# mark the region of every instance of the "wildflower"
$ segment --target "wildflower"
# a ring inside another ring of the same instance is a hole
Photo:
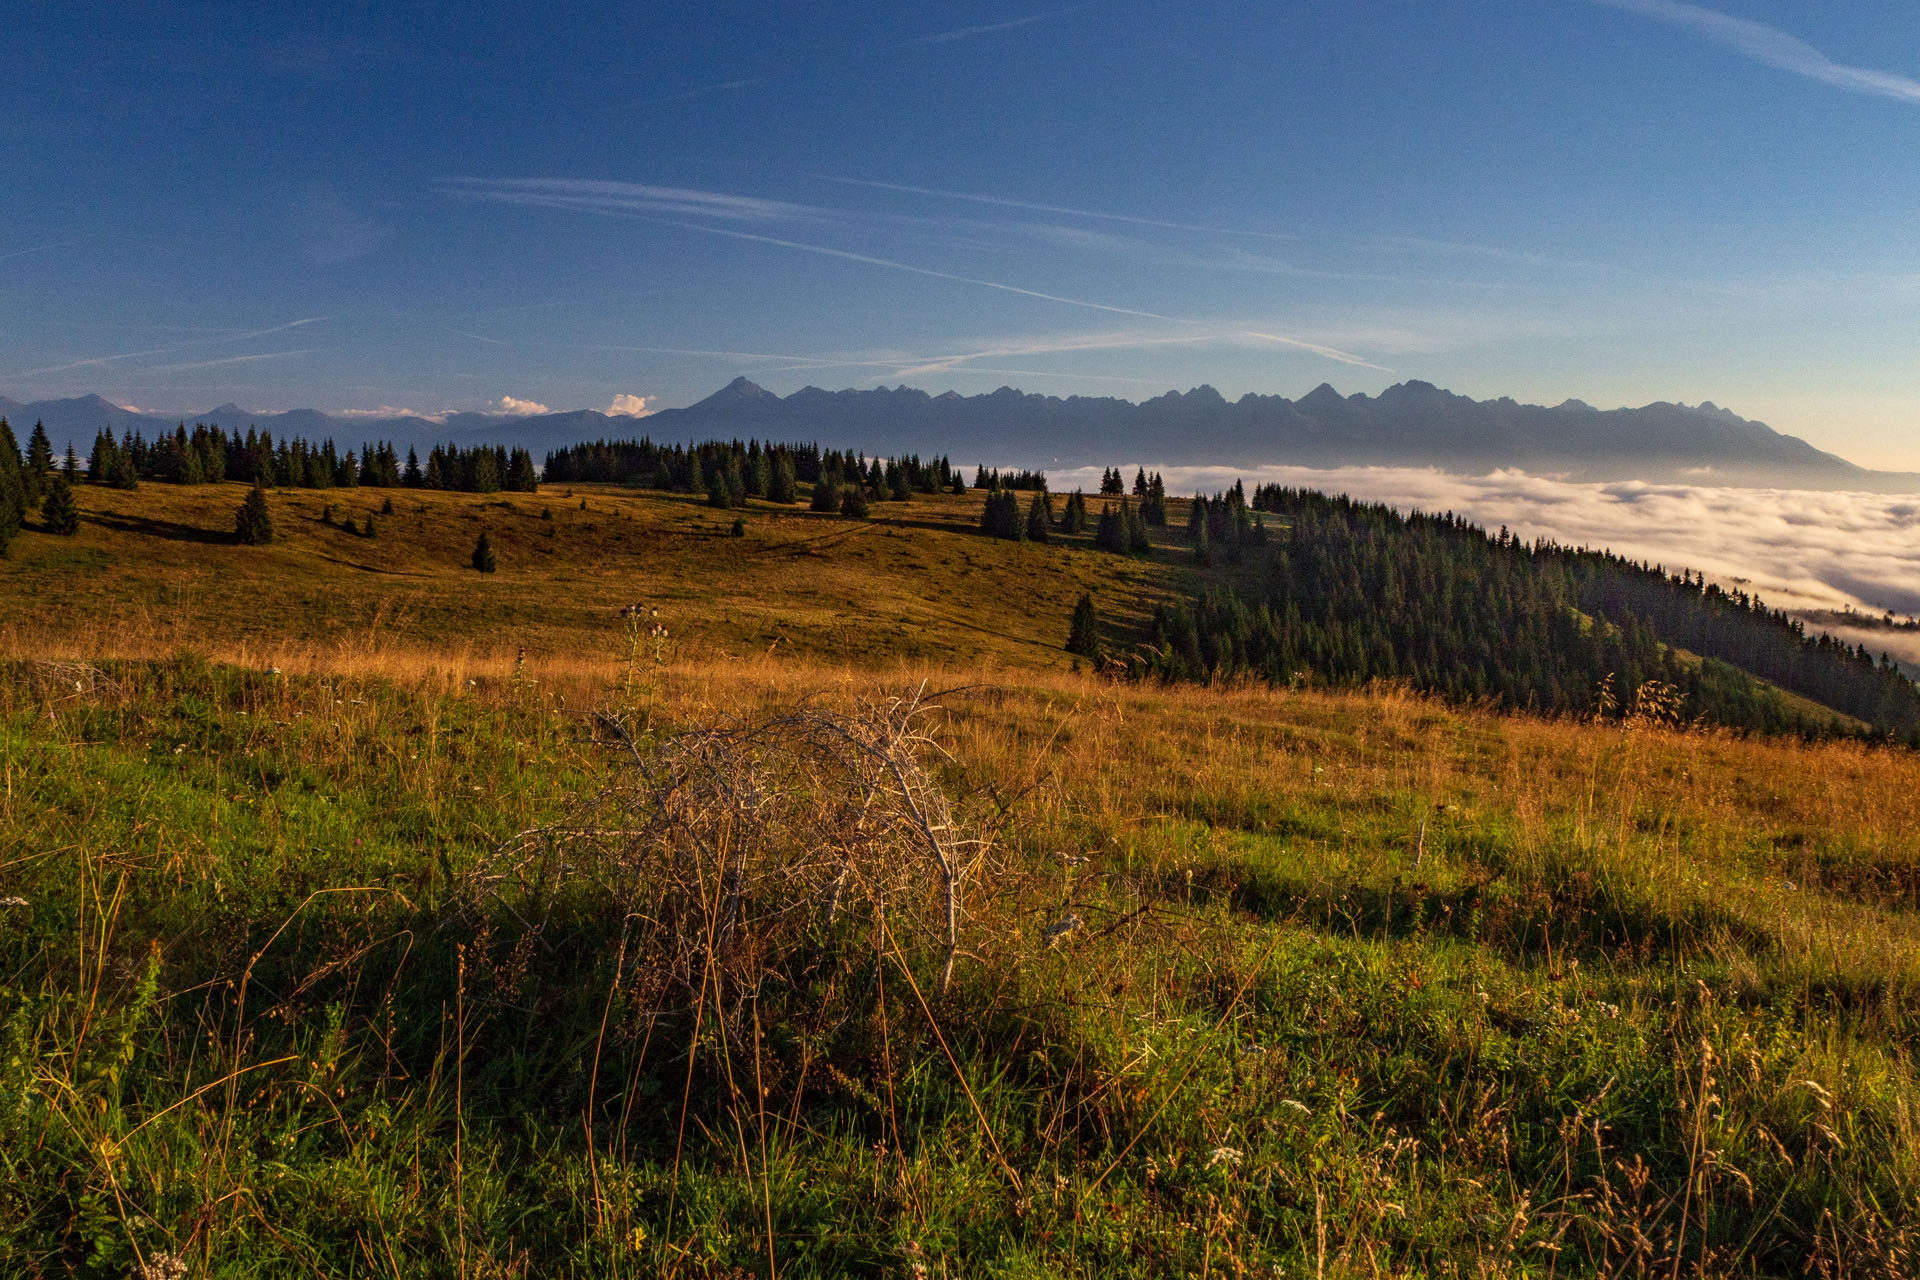
[[[1081,928],[1083,923],[1078,914],[1070,913],[1058,921],[1046,927],[1043,933],[1043,940],[1050,945],[1056,945],[1061,938]]]
[[[1304,1116],[1312,1115],[1310,1108],[1298,1100],[1287,1098],[1279,1100],[1278,1105],[1295,1111]]]
[[[23,897],[15,895],[4,897],[0,897],[0,907],[24,907],[28,905],[28,900]]]
[[[1227,1146],[1219,1146],[1211,1151],[1204,1167],[1208,1172],[1218,1165],[1225,1165],[1230,1169],[1239,1167],[1244,1158],[1244,1153],[1238,1149]]]
[[[190,1271],[185,1259],[166,1252],[156,1252],[137,1266],[133,1274],[135,1280],[185,1280]]]

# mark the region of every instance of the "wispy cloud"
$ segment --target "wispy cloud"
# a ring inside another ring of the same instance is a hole
[[[1850,66],[1834,62],[1810,43],[1776,28],[1677,0],[1593,0],[1593,2],[1687,28],[1760,63],[1855,93],[1920,104],[1920,81],[1898,74]]]
[[[487,202],[588,212],[710,217],[732,221],[762,221],[840,216],[835,211],[780,201],[709,191],[606,180],[554,178],[502,178],[448,177],[440,180],[440,186],[448,194]]]
[[[240,355],[193,362],[145,367],[140,372],[157,374],[181,372],[240,364],[244,364],[311,354],[314,348]]]
[[[0,261],[5,261],[24,256],[45,252],[79,243],[79,240],[69,240],[52,242],[11,251],[4,253],[0,253]]]
[[[772,245],[990,289],[1026,297],[1115,314],[1178,324],[1201,324],[1205,323],[1148,311],[1040,291],[1005,283],[945,272],[888,259],[798,241],[690,223],[676,222],[669,224],[706,233]],[[1269,343],[1302,350],[1348,365],[1393,372],[1354,354],[1311,341],[1262,330],[1242,329],[1237,333]]]
[[[23,378],[70,371],[82,368],[102,367],[128,360],[160,355],[172,355],[195,347],[250,340],[325,321],[332,317],[307,317],[261,329],[228,332],[163,347],[79,358],[65,362],[17,372],[8,377]]]
[[[1091,7],[1095,0],[1087,0],[1086,3],[1041,12],[1000,22],[964,27],[912,38],[905,41],[901,47],[942,44],[1015,29],[1077,12]]]
[[[843,223],[855,216],[835,210],[721,193],[592,179],[500,179],[450,178],[441,184],[450,194],[494,202],[628,217],[707,235],[754,243],[1111,314],[1180,325],[1206,325],[1210,323],[1139,308],[1050,292],[1002,281],[936,269],[882,256],[743,229],[741,223],[823,218]],[[1343,364],[1392,372],[1355,354],[1330,345],[1260,328],[1239,328],[1237,336],[1308,352]]]
[[[1283,240],[1297,238],[1284,233],[1217,227],[1056,205],[1012,198],[815,173],[817,179],[838,184],[984,205],[1199,233]]]

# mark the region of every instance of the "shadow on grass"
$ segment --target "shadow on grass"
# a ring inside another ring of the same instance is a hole
[[[178,522],[150,517],[134,517],[103,513],[90,513],[85,518],[105,528],[173,541],[206,544],[234,544],[236,537],[231,528],[207,529]]]

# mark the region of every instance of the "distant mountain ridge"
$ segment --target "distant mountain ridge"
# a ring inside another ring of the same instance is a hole
[[[1209,385],[1135,402],[1109,397],[1054,397],[1003,388],[974,397],[902,387],[830,392],[810,386],[783,397],[741,377],[694,405],[636,417],[583,410],[522,416],[462,412],[445,418],[341,416],[309,409],[255,414],[230,403],[184,419],[244,432],[249,427],[352,447],[364,440],[390,439],[403,448],[441,442],[518,444],[536,453],[579,441],[648,435],[665,440],[747,437],[806,440],[876,452],[941,452],[966,465],[1077,466],[1143,462],[1162,465],[1426,466],[1476,472],[1506,467],[1591,481],[1636,479],[1920,493],[1920,474],[1872,471],[1708,402],[1696,406],[1659,402],[1637,408],[1598,410],[1576,399],[1550,407],[1499,399],[1480,402],[1417,380],[1397,384],[1376,395],[1343,395],[1325,383],[1299,399],[1249,393],[1231,402]],[[137,412],[93,396],[24,404],[0,396],[0,409],[22,439],[35,420],[44,420],[58,450],[69,437],[83,454],[99,429],[170,431],[182,418]]]

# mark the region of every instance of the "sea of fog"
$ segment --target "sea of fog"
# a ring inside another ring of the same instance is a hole
[[[1584,483],[1508,470],[1472,477],[1428,469],[1375,467],[1320,469],[1285,467],[1235,468],[1160,466],[1170,493],[1219,492],[1240,477],[1249,485],[1272,483],[1344,494],[1404,510],[1454,511],[1493,531],[1503,525],[1527,540],[1545,536],[1566,545],[1605,548],[1628,558],[1702,572],[1711,579],[1750,591],[1776,607],[1795,609],[1851,608],[1868,613],[1920,614],[1920,495],[1726,487],[1637,481]],[[1845,639],[1893,653],[1911,671],[1920,671],[1920,632],[1846,629]],[[1099,467],[1048,473],[1056,493],[1076,487],[1098,491]],[[1122,471],[1131,483],[1133,464]]]

